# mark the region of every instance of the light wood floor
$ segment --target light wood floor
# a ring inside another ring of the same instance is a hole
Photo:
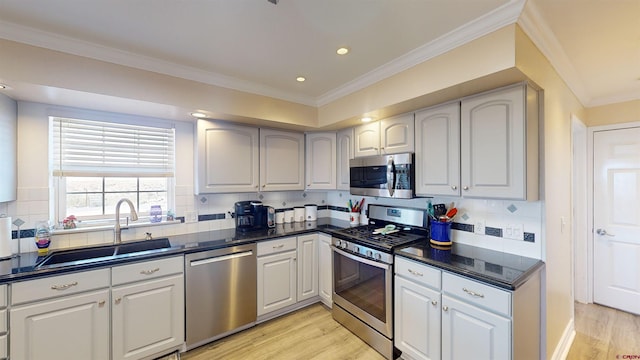
[[[576,336],[567,358],[569,360],[624,359],[636,359],[640,357],[640,316],[632,314],[595,304],[587,304],[575,303],[575,324]],[[624,357],[630,355],[636,357]]]
[[[264,360],[269,359],[286,360],[290,359],[303,360],[333,360],[337,359],[346,360],[385,360],[382,356],[337,322],[333,320],[330,310],[318,303],[279,318],[263,323],[244,331],[181,354],[181,360],[206,360],[219,359],[230,360],[239,359]]]

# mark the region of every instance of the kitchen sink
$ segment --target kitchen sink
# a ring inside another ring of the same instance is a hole
[[[51,253],[38,262],[35,268],[41,268],[84,264],[112,259],[125,256],[129,257],[133,256],[137,253],[146,252],[170,248],[171,244],[168,238],[161,238],[157,239],[131,242],[116,245],[104,246],[79,249],[56,251]]]
[[[115,255],[119,255],[128,254],[145,251],[153,250],[157,250],[172,247],[168,238],[160,238],[158,239],[140,241],[128,243],[123,243],[117,246],[115,251]]]

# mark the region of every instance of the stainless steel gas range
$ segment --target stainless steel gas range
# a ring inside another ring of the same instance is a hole
[[[370,205],[368,209],[369,213],[369,224],[335,232],[332,239],[333,261],[333,317],[383,355],[388,359],[394,359],[393,333],[393,251],[396,247],[427,240],[428,236],[426,211],[419,209],[392,207],[380,205]]]

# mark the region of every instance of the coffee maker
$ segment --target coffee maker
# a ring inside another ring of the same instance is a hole
[[[250,201],[244,201],[236,202],[234,207],[236,231],[244,232],[258,230],[262,230],[275,227],[275,212],[274,208],[268,206],[264,206],[261,201],[254,200]]]

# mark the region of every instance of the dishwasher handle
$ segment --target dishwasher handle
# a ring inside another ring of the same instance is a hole
[[[208,264],[229,260],[253,255],[253,251],[251,250],[249,251],[241,252],[228,254],[228,255],[217,256],[196,260],[190,261],[190,266],[193,267]]]

